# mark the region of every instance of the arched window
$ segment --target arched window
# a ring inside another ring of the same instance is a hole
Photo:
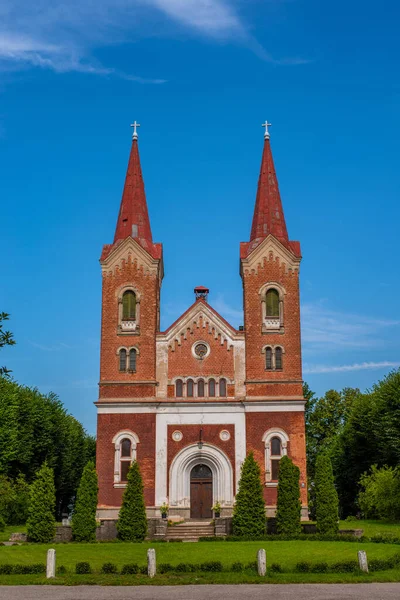
[[[278,429],[271,429],[266,432],[262,438],[265,444],[265,457],[266,479],[267,485],[276,486],[279,478],[279,464],[282,457],[287,454],[287,446],[289,439],[285,431]]]
[[[188,379],[187,382],[187,397],[193,397],[194,395],[194,383],[192,379]]]
[[[210,379],[208,383],[208,396],[211,397],[215,397],[215,381],[214,379]]]
[[[126,485],[129,468],[134,460],[136,460],[136,450],[139,439],[137,435],[131,431],[127,430],[117,433],[113,440],[115,456],[114,465],[114,486],[119,487],[125,487]]]
[[[127,359],[127,353],[126,349],[122,348],[119,352],[119,370],[122,371],[126,371]]]
[[[265,365],[266,370],[272,370],[272,349],[271,347],[267,347],[265,350],[266,362],[266,367]]]
[[[122,299],[123,308],[122,311],[122,319],[127,321],[136,319],[136,294],[132,290],[128,290],[124,292]]]
[[[271,481],[278,481],[279,469],[279,463],[282,455],[282,451],[281,440],[277,437],[273,437],[271,441]]]
[[[132,348],[129,353],[129,371],[134,372],[136,372],[136,363],[137,353],[136,349]]]
[[[279,317],[279,293],[276,289],[272,288],[267,291],[266,296],[266,317]]]
[[[177,379],[175,385],[175,389],[176,397],[180,397],[179,398],[183,397],[183,382],[181,379]]]
[[[227,393],[226,383],[226,379],[223,378],[219,380],[219,396],[222,397],[226,397]]]
[[[197,396],[200,397],[204,397],[205,393],[205,386],[204,381],[203,379],[199,379],[197,383]]]
[[[130,439],[124,438],[120,444],[120,482],[126,482],[129,469],[131,465],[132,459],[132,444]]]
[[[275,369],[278,370],[282,370],[283,367],[282,362],[282,348],[280,347],[276,347],[275,350]]]

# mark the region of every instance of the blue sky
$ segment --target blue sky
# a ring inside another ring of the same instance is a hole
[[[8,365],[19,382],[57,393],[70,411],[94,433],[99,361],[101,275],[98,261],[103,243],[112,242],[130,146],[130,122],[140,121],[139,143],[154,240],[164,243],[165,275],[162,291],[162,327],[166,327],[193,302],[194,285],[210,286],[210,303],[236,326],[242,323],[239,242],[249,238],[263,140],[261,122],[271,120],[271,141],[290,238],[301,240],[303,255],[301,276],[304,378],[319,395],[332,387],[357,386],[364,390],[400,363],[399,192],[400,85],[398,27],[400,8],[396,2],[288,0],[86,0],[0,0],[0,36],[1,270],[0,309],[11,313],[10,327],[18,344],[1,352],[0,363]]]

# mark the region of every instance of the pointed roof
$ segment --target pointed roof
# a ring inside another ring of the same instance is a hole
[[[279,190],[278,182],[275,170],[268,130],[267,129],[264,139],[264,144],[256,198],[250,238],[250,242],[242,243],[242,248],[241,253],[242,257],[247,256],[251,252],[269,235],[273,236],[296,255],[300,255],[300,247],[298,242],[293,242],[289,241],[283,208]]]
[[[118,219],[114,239],[114,243],[129,236],[136,238],[141,242],[142,240],[152,245],[152,237],[147,205],[143,178],[141,169],[137,138],[133,140],[128,165],[122,197]]]
[[[265,137],[264,146],[261,165],[254,213],[250,239],[252,241],[258,238],[265,238],[268,234],[272,234],[281,241],[288,241],[288,236],[282,204],[272,154],[269,137]]]

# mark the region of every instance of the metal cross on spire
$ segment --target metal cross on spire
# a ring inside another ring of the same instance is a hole
[[[137,127],[140,127],[140,124],[136,122],[136,119],[133,124],[129,125],[133,128],[133,133],[132,138],[133,140],[137,140],[138,138]]]
[[[261,125],[264,127],[265,127],[264,139],[269,139],[270,135],[269,134],[268,127],[272,125],[270,122],[269,124],[267,120]]]

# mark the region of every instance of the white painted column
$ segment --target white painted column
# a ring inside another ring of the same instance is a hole
[[[152,578],[156,575],[156,554],[155,549],[154,549],[149,548],[147,552],[147,556],[148,574],[149,577]]]
[[[257,555],[257,563],[258,575],[261,576],[265,576],[266,574],[266,553],[265,549],[259,549]]]
[[[56,553],[55,549],[49,549],[47,552],[46,576],[46,578],[53,578],[55,577],[56,567]]]

